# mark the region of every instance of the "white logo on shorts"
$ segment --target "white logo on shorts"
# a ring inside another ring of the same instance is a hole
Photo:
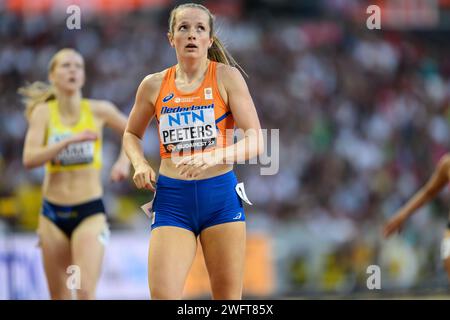
[[[242,213],[240,212],[232,219],[235,220],[241,219],[242,215]]]

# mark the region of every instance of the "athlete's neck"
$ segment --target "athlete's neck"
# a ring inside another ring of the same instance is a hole
[[[179,61],[176,67],[176,78],[181,81],[187,84],[193,83],[199,79],[203,78],[204,75],[208,67],[209,63],[209,59],[204,59],[200,60],[188,61],[190,62],[184,61]]]
[[[58,100],[59,111],[62,116],[72,117],[76,117],[79,115],[82,96],[81,97],[81,92],[79,91],[69,94],[62,92],[58,92],[57,90],[56,94],[57,102]]]

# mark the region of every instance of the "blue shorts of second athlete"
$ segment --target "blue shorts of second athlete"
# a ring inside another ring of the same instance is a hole
[[[233,170],[229,172],[215,177],[199,180],[180,180],[160,175],[156,185],[156,193],[153,205],[153,218],[152,229],[162,226],[176,226],[192,231],[197,237],[205,228],[224,223],[240,221],[245,221],[245,215],[242,202],[235,189],[238,182]]]

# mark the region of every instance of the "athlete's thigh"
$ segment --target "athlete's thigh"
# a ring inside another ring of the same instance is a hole
[[[211,281],[211,287],[213,291],[213,298],[218,299],[240,299],[241,297],[245,258],[246,238],[245,222],[233,222],[216,225],[205,229],[200,233],[200,239],[204,255],[206,265]]]
[[[80,268],[82,289],[90,291],[95,290],[96,285],[101,272],[101,268],[105,247],[105,232],[108,233],[106,218],[105,214],[99,213],[86,218],[77,226],[72,235],[71,241],[72,245],[73,260],[74,264]]]
[[[171,226],[163,226],[152,229],[149,249],[148,262],[149,266],[148,271],[148,277],[152,298],[161,299],[177,299],[181,298],[182,293],[185,281],[196,254],[197,246],[197,239],[193,232],[183,228]]]
[[[58,228],[53,222],[41,214],[39,217],[39,224],[37,232],[39,237],[39,241],[42,252],[43,263],[51,297],[53,299],[71,299],[70,291],[67,287],[66,283],[68,278],[67,269],[72,264],[70,241],[63,231]]]

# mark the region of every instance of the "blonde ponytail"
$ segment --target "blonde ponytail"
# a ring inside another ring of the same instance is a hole
[[[18,93],[22,95],[24,99],[23,100],[25,104],[25,116],[27,120],[30,120],[30,117],[35,107],[39,104],[44,103],[48,101],[56,98],[54,90],[52,86],[46,83],[38,81],[33,83],[20,88],[19,87]]]
[[[248,77],[248,75],[243,69],[236,61],[228,51],[218,37],[214,35],[213,38],[213,42],[211,46],[208,50],[208,59],[238,68]]]

